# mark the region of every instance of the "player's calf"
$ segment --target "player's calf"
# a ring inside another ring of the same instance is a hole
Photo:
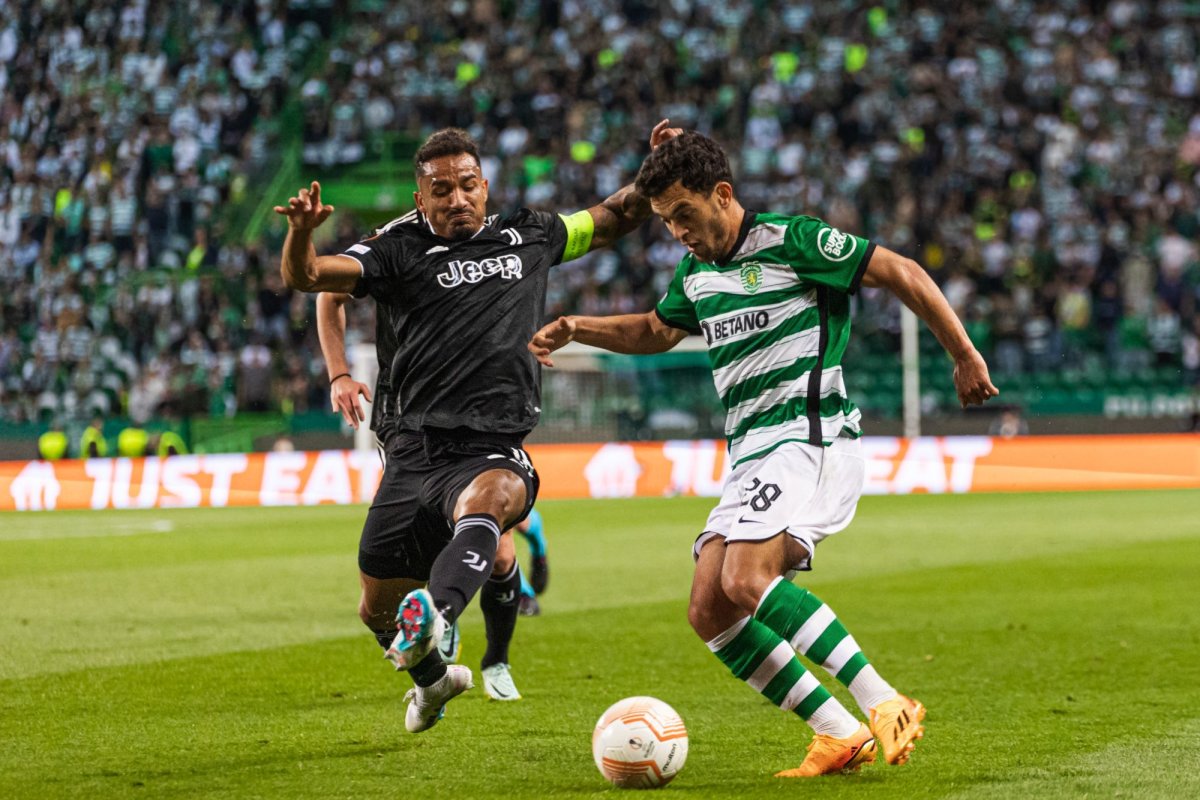
[[[484,585],[480,592],[480,608],[484,617],[487,640],[487,648],[480,667],[485,669],[493,665],[508,662],[509,646],[513,637],[518,616],[521,581],[519,569],[515,559],[506,574],[492,576]]]

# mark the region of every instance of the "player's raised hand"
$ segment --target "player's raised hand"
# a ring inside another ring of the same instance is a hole
[[[334,206],[322,204],[320,196],[320,184],[314,180],[310,187],[300,189],[297,196],[289,198],[287,206],[275,206],[274,211],[288,218],[289,227],[295,230],[313,230],[324,222],[334,211]]]
[[[677,136],[683,132],[683,128],[671,127],[668,119],[662,119],[653,129],[650,138],[650,144],[653,149],[668,140]]]
[[[550,354],[573,340],[576,328],[574,321],[568,317],[560,317],[555,321],[548,324],[535,333],[532,339],[527,346],[530,351],[543,366],[554,367]]]
[[[353,429],[357,430],[360,422],[366,419],[364,410],[359,399],[360,395],[366,398],[368,402],[372,401],[370,388],[366,384],[356,381],[350,375],[341,375],[331,385],[330,389],[331,407],[335,413],[340,412],[344,419]]]
[[[956,358],[953,377],[959,401],[964,408],[970,405],[982,404],[991,397],[999,396],[999,390],[991,383],[986,363],[977,350],[972,350],[969,354]]]

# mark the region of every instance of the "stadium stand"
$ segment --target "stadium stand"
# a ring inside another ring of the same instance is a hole
[[[226,213],[284,199],[260,197],[286,145],[295,144],[306,177],[400,175],[419,138],[442,125],[466,126],[483,144],[494,207],[581,208],[631,179],[651,125],[661,116],[714,135],[728,145],[749,207],[806,210],[921,260],[937,279],[992,365],[1007,400],[1042,412],[1104,413],[1115,397],[1150,408],[1157,396],[1191,390],[1200,379],[1200,220],[1197,8],[1195,4],[1008,0],[991,3],[722,3],[628,0],[288,3],[7,3],[0,55],[5,128],[0,129],[0,414],[8,421],[126,415],[139,422],[162,413],[225,416],[237,409],[301,411],[327,402],[309,301],[285,291],[274,275],[279,229],[269,222],[249,241]],[[680,252],[657,224],[619,246],[567,265],[552,283],[549,312],[616,313],[646,309],[661,293]],[[885,417],[899,413],[896,307],[868,289],[859,300],[856,394],[868,412]],[[405,192],[378,180],[377,191],[340,198],[336,239],[343,245],[406,204]],[[950,408],[954,401],[944,363],[923,359],[926,411]],[[685,390],[662,377],[630,393],[648,415]],[[355,314],[350,339],[370,338],[371,314]]]

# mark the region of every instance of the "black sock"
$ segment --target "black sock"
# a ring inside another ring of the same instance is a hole
[[[484,617],[487,639],[487,648],[481,664],[484,669],[496,663],[508,663],[508,649],[513,636],[518,616],[521,579],[518,564],[514,563],[507,576],[493,577],[486,582],[480,593],[480,607]]]
[[[389,630],[380,631],[374,630],[372,632],[380,646],[387,651],[398,634],[398,630],[393,628]]]
[[[438,609],[448,624],[454,623],[491,573],[501,529],[496,519],[487,514],[472,514],[461,517],[456,525],[453,538],[437,557],[432,566],[428,588]]]
[[[408,670],[415,684],[421,687],[428,687],[447,674],[447,668],[436,648],[423,659]]]

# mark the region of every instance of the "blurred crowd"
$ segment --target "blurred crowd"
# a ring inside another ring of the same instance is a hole
[[[929,268],[999,374],[1088,366],[1100,369],[1176,368],[1182,385],[1200,377],[1200,103],[1199,21],[1195,4],[1005,0],[988,3],[706,2],[699,0],[437,0],[427,3],[245,0],[241,3],[0,1],[0,417],[10,420],[126,413],[137,419],[168,411],[211,414],[324,407],[326,390],[309,299],[286,292],[277,278],[277,242],[238,242],[221,210],[263,187],[253,180],[286,136],[302,137],[306,162],[335,167],[370,158],[372,141],[400,135],[415,141],[446,124],[466,127],[482,144],[494,211],[521,204],[570,212],[592,204],[632,180],[658,118],[711,134],[729,149],[742,202],[753,209],[813,214],[913,257]],[[618,246],[569,264],[551,281],[549,313],[607,314],[647,310],[661,294],[682,251],[653,223]],[[862,293],[856,324],[870,347],[893,348],[898,321],[894,301],[870,289]],[[341,211],[334,217],[341,245],[367,232]],[[351,341],[373,336],[370,313],[352,313]],[[291,98],[299,101],[298,130],[285,129],[279,111]]]
[[[278,111],[300,82],[294,75],[329,30],[329,10],[315,3],[112,0],[0,1],[0,420],[15,422],[129,415],[140,422],[160,413],[225,414],[229,409],[277,406],[279,371],[267,347],[294,338],[294,310],[272,279],[274,256],[261,246],[247,247],[227,236],[224,210],[255,190],[250,183],[283,135]]]

